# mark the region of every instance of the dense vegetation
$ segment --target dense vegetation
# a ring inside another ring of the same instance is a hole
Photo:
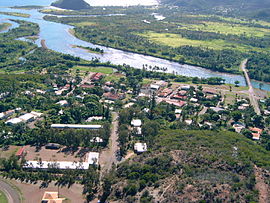
[[[115,181],[111,189],[111,194],[110,198],[119,202],[200,202],[248,202],[257,201],[258,196],[255,187],[254,164],[260,167],[269,168],[270,164],[268,158],[270,154],[266,151],[241,135],[229,132],[168,130],[163,130],[159,135],[154,138],[153,150],[147,154],[141,155],[118,166],[115,176]]]
[[[65,9],[77,10],[86,9],[90,8],[90,5],[83,0],[59,0],[55,2],[50,5]]]

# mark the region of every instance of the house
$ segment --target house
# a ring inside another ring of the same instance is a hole
[[[93,117],[89,117],[86,121],[87,122],[97,121],[105,119],[101,116],[91,116]]]
[[[212,89],[208,88],[204,88],[202,92],[205,94],[209,94],[214,95],[218,94],[217,90]]]
[[[103,143],[103,139],[99,137],[94,137],[94,138],[90,140],[90,142],[97,143]]]
[[[166,88],[165,89],[161,91],[158,95],[160,97],[166,97],[170,95],[173,91],[172,89]]]
[[[264,113],[264,115],[269,116],[270,115],[270,111],[266,110],[262,113]]]
[[[147,144],[145,143],[135,143],[134,147],[134,151],[137,153],[142,153],[147,151]]]
[[[96,86],[88,84],[80,84],[82,85],[78,86],[84,89],[90,89]]]
[[[155,84],[161,87],[166,87],[168,84],[168,82],[161,80],[160,81],[156,81]]]
[[[150,90],[151,89],[156,91],[160,89],[160,86],[155,84],[151,84],[150,86]]]
[[[184,122],[188,125],[190,125],[194,122],[191,120],[186,120]]]
[[[61,203],[66,199],[64,198],[59,198],[59,196],[58,192],[48,192],[46,191],[43,196],[41,203]]]
[[[16,153],[15,155],[20,158],[25,154],[25,147],[21,147]]]
[[[131,121],[131,125],[134,127],[141,127],[142,125],[142,121],[139,119],[134,119]]]
[[[9,120],[4,123],[8,125],[13,125],[18,124],[24,121],[20,120],[22,119],[17,118],[13,118]]]
[[[251,105],[245,103],[243,104],[237,108],[240,110],[244,110],[250,106]]]
[[[38,90],[37,88],[36,92],[41,94],[45,94],[47,92],[39,89]]]
[[[253,135],[252,139],[255,140],[259,140],[260,139],[260,135],[261,135],[263,130],[259,128],[254,128],[250,127],[249,129],[252,133],[252,137]]]
[[[124,105],[123,108],[128,108],[134,105],[135,104],[131,102],[129,103]]]
[[[11,110],[4,112],[0,113],[0,120],[5,119],[9,117],[15,113],[15,110]]]
[[[105,99],[112,100],[112,101],[121,100],[125,98],[125,94],[121,93],[117,94],[119,93],[106,92],[108,93],[104,93],[103,96]]]
[[[72,124],[53,124],[52,123],[51,128],[68,129],[68,128],[75,129],[101,129],[102,127],[102,125],[88,125]]]
[[[35,119],[42,116],[42,113],[37,113],[39,112],[30,111],[32,112],[23,115],[18,118],[22,120],[22,122],[26,122],[25,123],[34,121]]]
[[[185,101],[181,101],[180,99],[180,101],[168,100],[162,100],[165,102],[169,104],[171,104],[180,108],[184,106],[185,104],[186,106],[186,102]]]
[[[216,107],[210,107],[210,109],[211,109],[217,113],[221,111],[224,111],[224,108]]]
[[[182,90],[186,90],[186,91],[190,89],[192,87],[189,85],[183,85],[185,86],[181,86],[180,89]]]
[[[63,107],[68,106],[68,101],[66,100],[62,100],[56,103],[57,104]]]
[[[101,79],[104,75],[103,73],[96,73],[92,75],[91,78],[92,81],[97,81]]]
[[[235,122],[233,125],[233,127],[237,133],[240,133],[242,130],[243,128],[244,130],[245,126],[244,124],[239,122]]]
[[[177,94],[181,96],[185,96],[187,93],[187,91],[183,90],[180,91],[179,90]]]
[[[186,100],[187,98],[187,96],[176,94],[175,94],[171,96],[171,99],[182,100]]]
[[[192,98],[191,97],[190,102],[195,103],[199,102],[198,101],[198,99],[196,98]]]

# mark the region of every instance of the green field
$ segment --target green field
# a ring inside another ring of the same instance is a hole
[[[93,26],[98,25],[94,22],[84,21],[86,22],[72,23],[71,24],[71,25],[79,27],[86,26]]]
[[[97,72],[107,74],[112,74],[114,72],[112,68],[106,67],[97,67],[81,66],[75,66],[73,69],[76,71],[78,68],[80,71],[87,72],[85,71],[93,72]]]
[[[6,196],[1,190],[0,193],[0,202],[3,203],[8,203],[8,201]]]
[[[246,26],[232,23],[210,22],[203,21],[199,24],[181,24],[182,27],[178,28],[181,29],[185,29],[199,31],[208,32],[212,32],[229,35],[229,34],[236,35],[244,35],[248,37],[262,37],[269,36],[270,34],[270,29],[253,27]]]
[[[193,40],[185,38],[184,38],[180,35],[176,34],[166,33],[146,32],[148,33],[138,34],[139,35],[145,37],[150,40],[156,43],[169,46],[174,48],[187,45],[198,47],[208,48],[216,50],[231,49],[237,50],[242,52],[247,51],[263,51],[263,50],[259,48],[255,48],[250,46],[237,44],[233,43],[229,43],[224,40],[205,40],[207,41],[201,40]]]

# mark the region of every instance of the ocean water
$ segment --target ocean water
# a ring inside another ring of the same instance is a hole
[[[0,0],[0,7],[4,7],[21,6],[32,5],[43,6],[47,6],[51,4],[54,0]]]

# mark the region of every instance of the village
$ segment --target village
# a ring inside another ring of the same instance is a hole
[[[257,115],[254,111],[252,104],[250,103],[247,89],[233,85],[215,85],[184,83],[158,79],[142,78],[140,83],[134,87],[130,81],[133,76],[129,76],[124,72],[120,72],[115,70],[110,73],[90,72],[76,70],[70,75],[55,75],[55,79],[50,82],[50,88],[42,89],[31,88],[21,93],[25,97],[30,99],[38,97],[42,98],[44,106],[40,107],[19,106],[0,113],[0,119],[4,127],[0,136],[5,139],[3,151],[7,154],[13,153],[18,159],[24,161],[23,167],[26,171],[47,170],[57,169],[62,170],[88,170],[91,165],[99,167],[101,176],[110,171],[112,167],[138,154],[146,153],[152,148],[151,137],[157,135],[160,128],[203,129],[218,131],[227,130],[243,134],[251,140],[260,144],[264,144],[268,141],[270,123],[269,119],[270,111],[270,100],[265,92],[260,91],[258,98],[262,115]],[[16,139],[22,147],[8,147],[9,143],[15,143]],[[20,138],[28,136],[32,137],[23,142],[19,142]]]

